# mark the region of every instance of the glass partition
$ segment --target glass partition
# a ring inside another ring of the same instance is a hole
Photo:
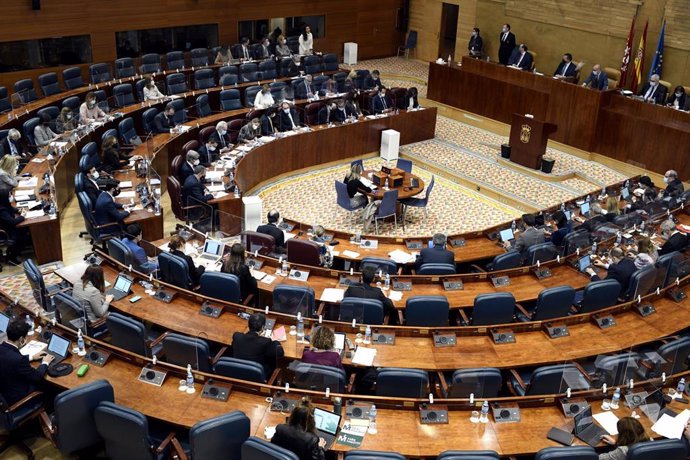
[[[81,35],[66,37],[56,37],[33,40],[13,41],[0,43],[0,72],[10,72],[40,68],[82,64],[92,62],[91,39],[89,35]]]
[[[149,53],[157,53],[163,55],[171,50],[188,51],[195,48],[212,48],[218,45],[218,24],[205,24],[185,26],[126,31],[116,32],[117,54],[118,58],[129,57],[136,57]]]

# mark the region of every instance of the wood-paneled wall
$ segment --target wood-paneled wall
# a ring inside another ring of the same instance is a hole
[[[41,0],[41,10],[33,11],[29,0],[5,1],[2,7],[2,26],[0,30],[0,42],[62,36],[87,34],[91,36],[93,62],[113,61],[116,57],[116,31],[218,23],[220,43],[237,43],[238,22],[244,20],[326,14],[326,37],[316,40],[315,48],[342,55],[343,42],[358,42],[360,59],[394,55],[405,36],[396,30],[397,8],[402,7],[402,0],[317,0],[279,0],[254,2],[242,0],[156,0],[152,1],[126,0],[95,1],[91,0]],[[42,69],[35,71],[0,74],[0,86],[12,87],[13,82],[22,78],[33,77],[53,69]]]

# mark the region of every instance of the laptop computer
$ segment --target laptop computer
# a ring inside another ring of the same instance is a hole
[[[591,256],[588,254],[579,259],[578,262],[578,268],[580,272],[585,273],[587,268],[591,267]]]
[[[54,358],[51,363],[51,367],[56,365],[65,359],[68,355],[70,344],[69,340],[54,333],[51,336],[46,352]]]
[[[590,204],[589,202],[585,202],[580,205],[580,214],[583,216],[588,217],[590,209]]]
[[[336,414],[316,407],[314,410],[315,426],[319,437],[324,439],[327,442],[323,449],[328,450],[332,445],[338,432],[340,423],[341,415]]]
[[[507,241],[512,243],[514,240],[514,236],[513,231],[511,228],[509,228],[499,231],[499,235],[501,242],[505,242]]]
[[[346,334],[344,333],[337,333],[336,331],[335,335],[334,350],[335,351],[341,355],[341,359],[345,351],[346,338]]]
[[[608,434],[607,431],[597,425],[593,422],[592,409],[590,405],[575,416],[574,419],[575,425],[573,433],[576,437],[592,447],[596,447],[601,441],[602,436]]]
[[[114,300],[120,300],[129,294],[134,280],[123,274],[119,273],[117,278],[114,284],[113,288],[106,291],[106,295],[112,295]]]
[[[0,339],[4,339],[8,325],[10,321],[10,318],[6,315],[5,314],[0,312]]]
[[[571,220],[571,211],[564,211],[565,216],[568,222],[569,221]]]
[[[623,199],[624,200],[628,200],[630,196],[630,193],[628,188],[627,187],[623,187],[621,190],[621,196]]]
[[[206,239],[204,244],[203,253],[197,258],[209,262],[217,262],[222,257],[224,248],[224,243],[216,241],[210,239]]]

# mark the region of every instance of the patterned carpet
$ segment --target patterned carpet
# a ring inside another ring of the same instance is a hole
[[[352,66],[342,64],[341,66],[348,69],[360,69],[379,70],[381,74],[383,83],[390,86],[384,78],[387,76],[400,76],[420,79],[427,82],[429,65],[427,62],[413,59],[405,59],[401,57],[387,57],[389,58],[374,59],[361,61]]]
[[[43,311],[34,298],[32,288],[22,270],[12,270],[16,272],[0,277],[0,290],[9,297],[13,299],[19,299],[19,303],[32,311],[37,315]],[[62,263],[58,262],[39,266],[47,287],[58,283],[63,280],[52,272],[62,267]]]

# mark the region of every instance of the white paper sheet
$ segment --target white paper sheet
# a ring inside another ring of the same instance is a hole
[[[594,414],[593,415],[594,420],[598,422],[610,435],[618,435],[617,427],[617,423],[619,419],[615,414],[609,411],[610,412],[605,412]]]
[[[224,191],[224,186],[221,182],[220,184],[210,185],[206,186],[207,189],[212,193],[216,192],[220,192]]]
[[[359,345],[352,359],[352,364],[357,364],[365,366],[372,366],[377,352],[376,348],[367,348]]]
[[[348,250],[344,250],[341,254],[342,256],[355,259],[356,258],[360,257],[360,254],[356,252]]]
[[[342,301],[345,293],[345,289],[331,288],[325,288],[323,292],[320,297],[321,302],[322,301],[334,303]]]
[[[127,188],[131,188],[133,185],[132,181],[120,181],[119,186],[120,189]]]
[[[119,195],[118,194],[118,198],[132,198],[136,197],[136,192],[132,190],[133,191],[121,191]]]
[[[414,262],[416,258],[411,254],[399,249],[397,249],[387,254],[391,257],[396,263],[403,264]]]
[[[402,299],[403,295],[404,294],[400,291],[397,291],[391,290],[389,293],[388,297],[393,301],[399,301]]]
[[[46,214],[45,213],[42,209],[39,210],[29,211],[25,214],[25,218],[28,219],[40,217],[42,217]]]

